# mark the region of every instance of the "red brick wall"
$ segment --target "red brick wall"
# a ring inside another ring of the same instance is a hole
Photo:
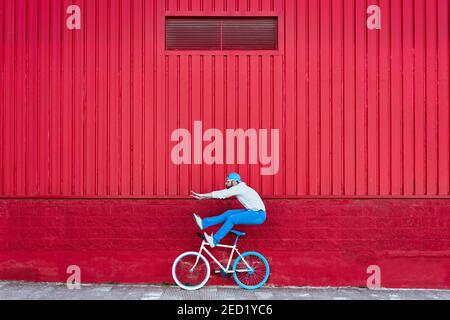
[[[407,287],[450,288],[450,201],[440,199],[344,199],[272,200],[267,200],[268,218],[262,226],[240,226],[235,229],[246,231],[249,235],[240,240],[241,251],[256,250],[267,256],[271,266],[270,284],[278,285],[345,286],[365,286],[368,275],[366,271],[369,265],[380,265],[382,287]],[[80,265],[82,282],[122,282],[173,283],[171,276],[171,265],[176,256],[185,250],[197,250],[201,240],[194,235],[198,230],[192,219],[192,212],[196,211],[202,216],[219,213],[228,208],[239,207],[236,201],[150,200],[6,200],[0,201],[0,279],[43,281],[67,281],[66,269],[68,265]],[[234,284],[232,279],[224,281],[214,274],[208,284]]]

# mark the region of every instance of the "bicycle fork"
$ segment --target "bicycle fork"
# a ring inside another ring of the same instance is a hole
[[[203,251],[204,243],[203,241],[200,249],[199,254],[199,256],[198,254],[195,262],[193,266],[190,270],[191,273],[195,268],[200,258],[201,252]]]

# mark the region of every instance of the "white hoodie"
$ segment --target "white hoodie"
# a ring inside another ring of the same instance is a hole
[[[220,190],[212,192],[212,197],[216,199],[223,199],[231,197],[235,195],[237,199],[247,210],[256,211],[262,210],[265,211],[265,206],[262,200],[259,195],[255,190],[248,186],[243,182],[241,182],[236,185],[227,189]]]

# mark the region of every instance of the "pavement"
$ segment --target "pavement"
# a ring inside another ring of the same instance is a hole
[[[327,287],[323,288],[309,287],[272,287],[266,286],[257,290],[250,291],[242,289],[236,286],[208,286],[196,291],[186,291],[175,286],[164,286],[136,284],[82,284],[80,289],[69,290],[66,284],[60,283],[0,282],[0,300],[121,300],[265,300],[269,299],[278,300],[450,300],[450,290],[406,289],[382,289],[352,288],[335,288]]]

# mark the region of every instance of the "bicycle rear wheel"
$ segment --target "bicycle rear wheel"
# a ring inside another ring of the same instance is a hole
[[[237,257],[233,266],[233,275],[236,282],[241,288],[252,290],[257,289],[264,285],[268,278],[270,273],[270,268],[268,262],[264,256],[257,252],[246,252],[241,255]]]
[[[210,275],[210,267],[208,262],[205,257],[197,252],[185,252],[176,258],[173,264],[172,269],[172,274],[173,278],[177,285],[186,290],[196,290],[204,286],[208,280]]]

